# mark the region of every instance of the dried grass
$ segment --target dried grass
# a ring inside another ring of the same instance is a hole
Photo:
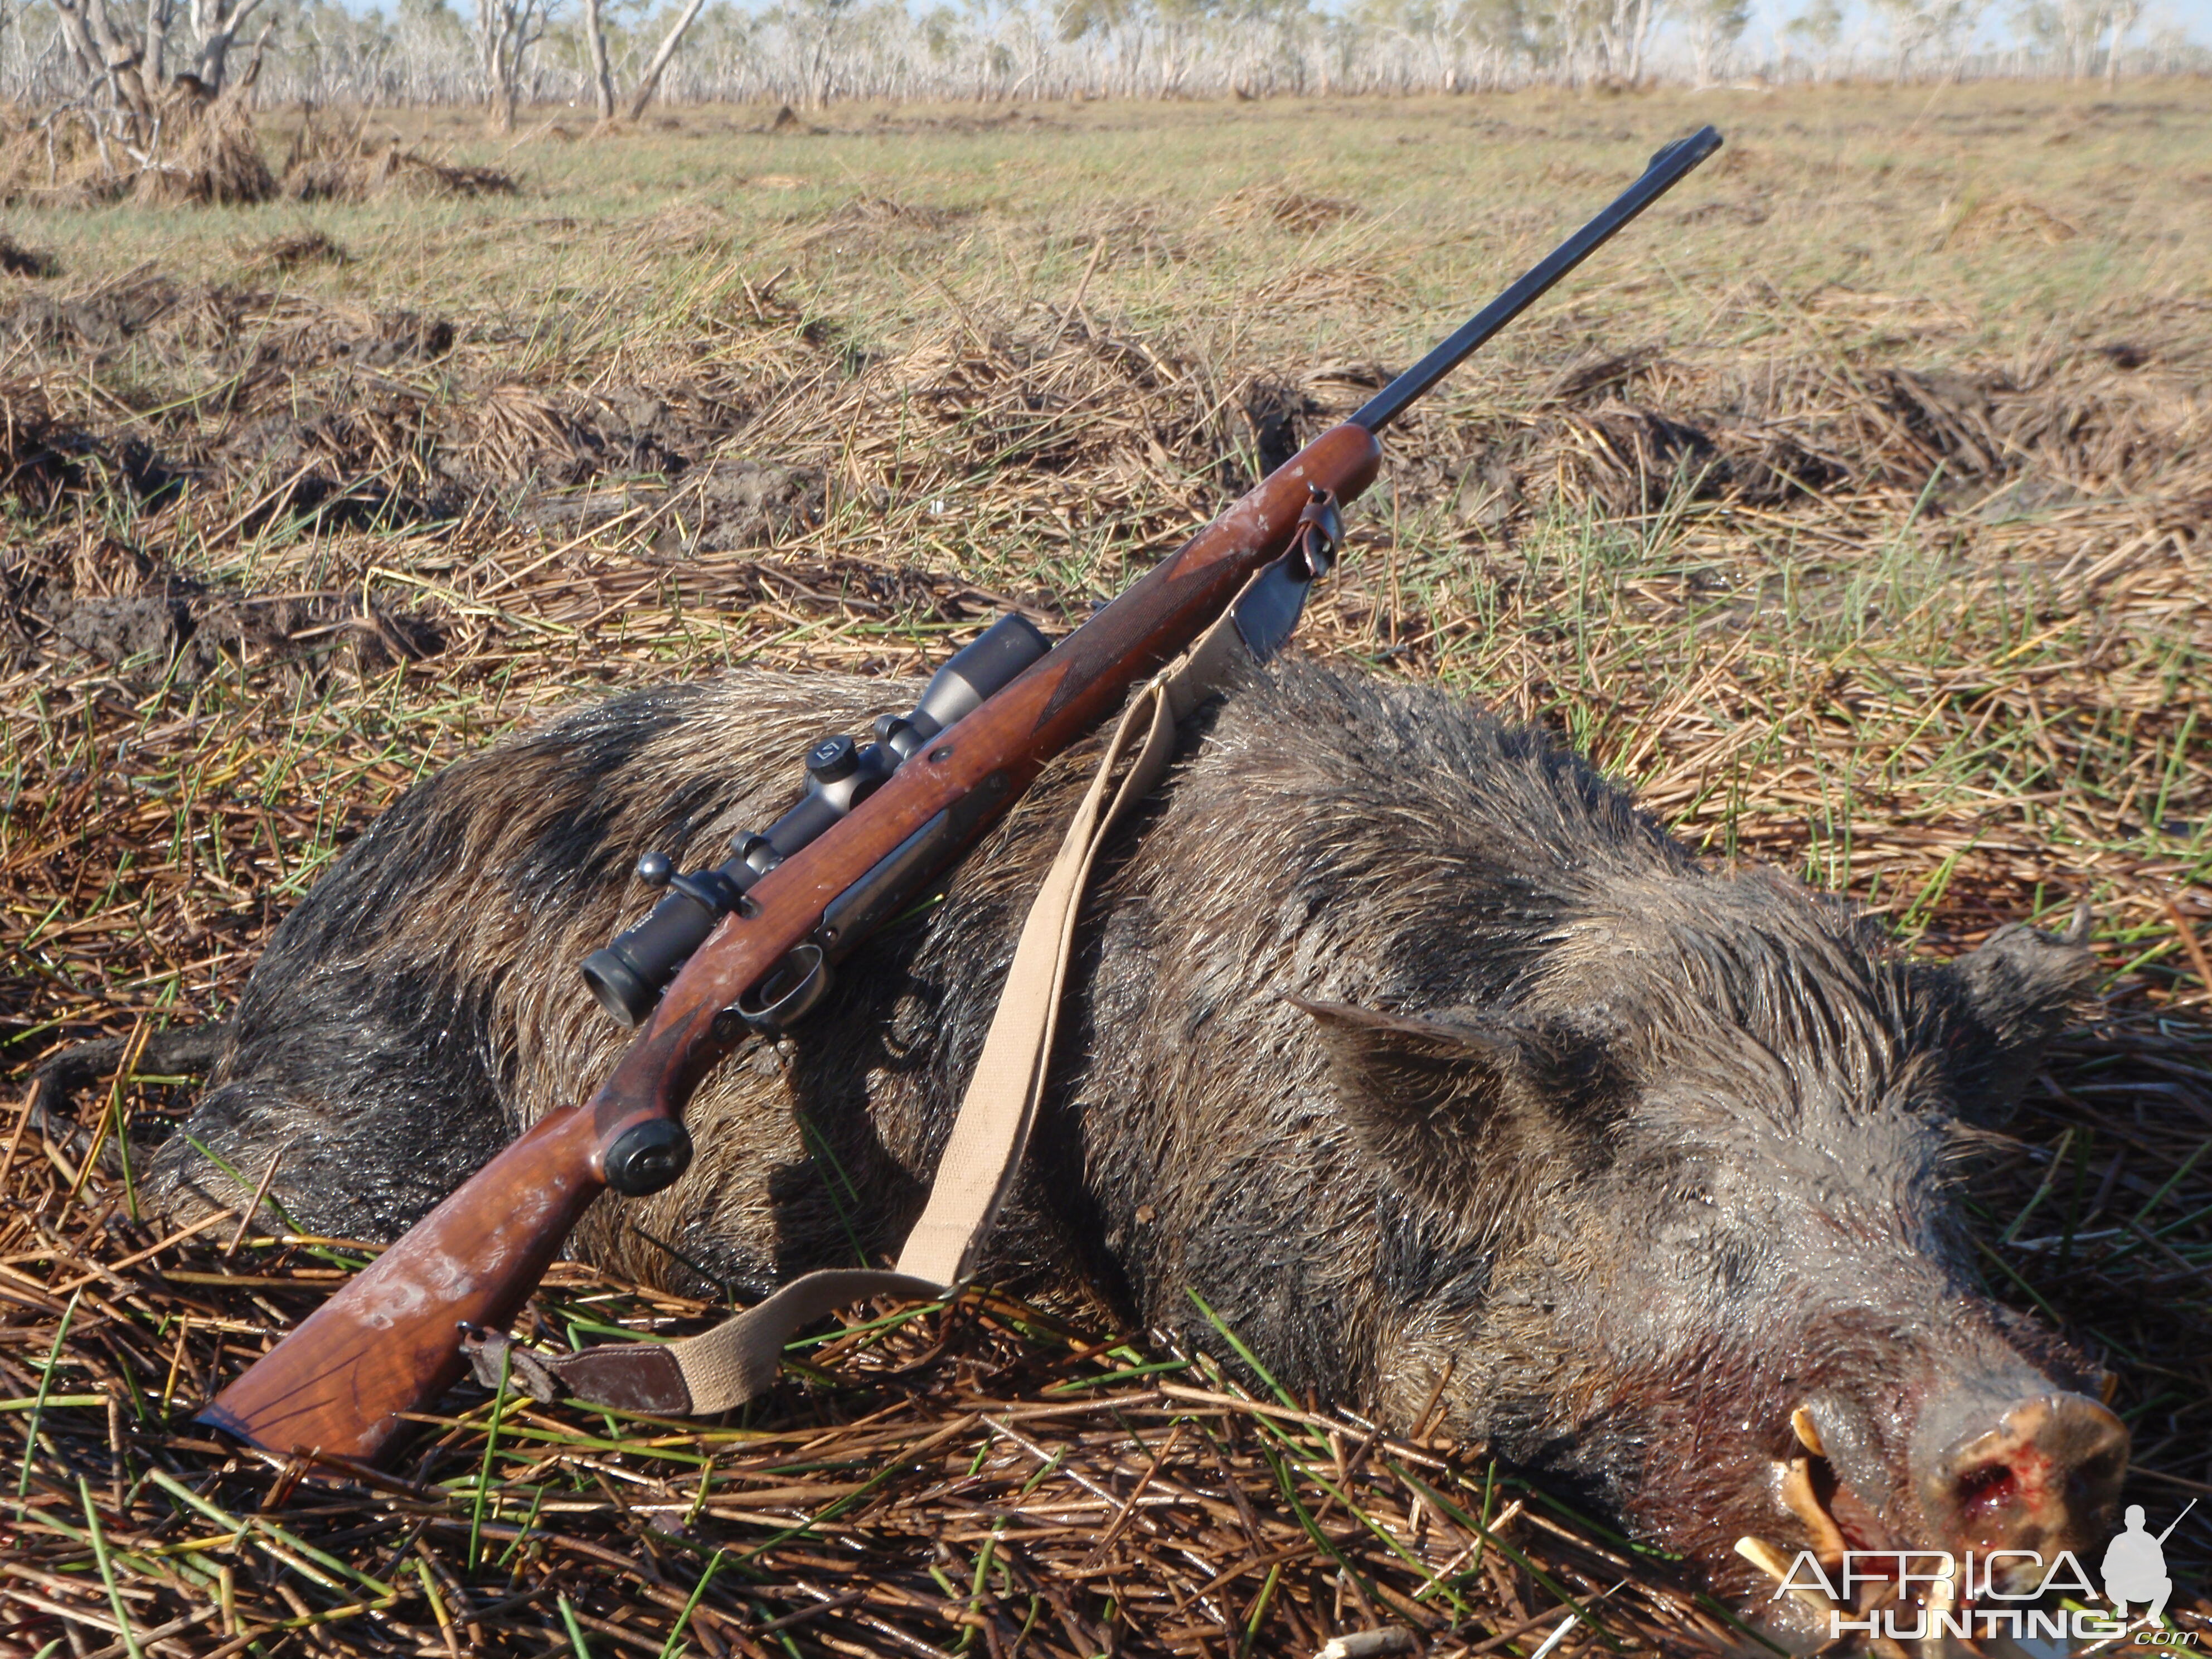
[[[134,200],[150,205],[239,205],[270,201],[277,194],[277,182],[267,163],[253,120],[250,81],[197,106],[183,100],[173,100],[170,118],[183,126],[183,137],[168,155],[157,151],[137,173],[131,187]]]
[[[270,167],[255,122],[250,76],[211,100],[196,96],[180,84],[144,118],[124,124],[143,131],[108,134],[85,112],[64,109],[39,113],[0,110],[0,204],[58,207],[95,205],[125,199],[148,206],[247,205],[270,201],[282,193],[302,199],[364,198],[317,187],[320,180],[357,190],[369,188],[354,175],[365,173],[318,153],[288,167],[283,180]],[[413,194],[468,195],[513,189],[513,180],[489,168],[456,167],[408,155],[390,160],[374,182],[378,190],[403,175]]]
[[[1223,198],[1214,209],[1215,216],[1226,224],[1243,225],[1262,221],[1297,234],[1309,234],[1331,228],[1361,214],[1357,203],[1308,193],[1284,183],[1243,186]]]
[[[129,191],[131,174],[118,167],[115,149],[103,149],[88,117],[74,111],[33,112],[13,106],[0,107],[0,206],[88,207],[113,203]]]
[[[454,163],[404,149],[394,140],[380,147],[365,147],[349,153],[325,151],[288,165],[280,186],[286,198],[302,202],[365,203],[389,195],[417,199],[512,195],[520,188],[513,175],[495,167]]]
[[[461,163],[424,154],[418,147],[404,145],[397,132],[371,133],[368,111],[332,115],[306,109],[289,143],[279,187],[285,198],[307,203],[360,204],[392,196],[405,199],[467,198],[515,194],[519,187],[513,175],[496,167]]]

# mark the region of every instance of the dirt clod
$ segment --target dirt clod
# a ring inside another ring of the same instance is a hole
[[[698,494],[706,513],[698,546],[701,550],[723,550],[759,545],[791,529],[805,527],[818,520],[823,507],[823,478],[815,470],[740,459],[710,463],[698,480]]]
[[[67,602],[54,619],[55,630],[70,644],[111,665],[151,659],[156,667],[167,663],[191,636],[193,619],[190,607],[182,599],[154,595],[85,598]]]
[[[276,238],[248,252],[246,260],[250,268],[289,271],[320,264],[344,264],[352,263],[352,256],[337,243],[320,230],[307,230]]]
[[[0,234],[0,273],[15,276],[41,279],[55,277],[61,274],[61,262],[50,253],[25,246]]]
[[[142,688],[166,682],[184,689],[198,685],[228,659],[250,664],[315,662],[338,653],[353,672],[375,672],[433,657],[444,647],[444,634],[433,620],[332,595],[304,599],[284,596],[258,598],[212,592],[191,580],[159,577],[147,589],[119,594],[63,597],[55,606],[51,623],[58,645],[124,672],[127,679]]]

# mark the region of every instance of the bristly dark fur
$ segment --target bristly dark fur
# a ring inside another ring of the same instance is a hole
[[[1202,717],[1170,781],[1105,870],[1089,903],[1043,1124],[990,1271],[1035,1291],[1100,1294],[1127,1317],[1216,1341],[1186,1294],[1196,1290],[1284,1384],[1407,1418],[1446,1376],[1449,1419],[1522,1461],[1574,1472],[1648,1531],[1722,1566],[1733,1528],[1787,1534],[1756,1478],[1792,1402],[1820,1388],[1856,1390],[1869,1420],[1902,1425],[1952,1372],[2029,1368],[1958,1247],[1942,1163],[1954,1125],[1999,1115],[2082,982],[2087,952],[2024,931],[1953,968],[1905,962],[1868,921],[1775,874],[1710,870],[1582,760],[1436,690],[1293,665],[1258,675]],[[575,964],[644,905],[626,874],[640,853],[663,848],[694,865],[787,805],[806,744],[912,699],[905,685],[756,674],[622,698],[459,764],[412,793],[342,859],[271,942],[190,1134],[245,1171],[289,1140],[275,1190],[305,1225],[389,1237],[521,1126],[589,1091],[623,1041],[584,993]],[[915,1218],[1004,978],[1020,920],[1091,760],[1065,756],[963,867],[943,902],[855,957],[830,1002],[783,1047],[745,1050],[709,1079],[689,1115],[702,1150],[691,1175],[653,1200],[596,1208],[578,1247],[622,1272],[757,1294],[795,1272],[893,1249]],[[181,1135],[162,1150],[155,1180],[175,1205],[236,1196]],[[1657,1498],[1686,1458],[1707,1473],[1696,1517]],[[1869,1502],[1908,1503],[1901,1476]]]

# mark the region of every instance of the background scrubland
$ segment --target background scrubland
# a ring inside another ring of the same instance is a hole
[[[359,1256],[258,1218],[173,1243],[137,1211],[131,1164],[190,1100],[189,1075],[127,1076],[135,1042],[222,1016],[270,928],[376,812],[438,765],[577,699],[743,663],[918,674],[1009,605],[1066,628],[1609,198],[1660,142],[1711,118],[1729,147],[1399,429],[1305,647],[1384,674],[1439,678],[1581,746],[1711,857],[1771,861],[1877,909],[1910,947],[1938,954],[2090,904],[2104,981],[2010,1129],[1980,1148],[1966,1189],[1990,1291],[2057,1322],[2112,1365],[2155,1526],[2212,1487],[2212,106],[2197,81],[2133,82],[1378,100],[697,110],[610,137],[525,110],[512,143],[483,144],[476,114],[264,112],[258,141],[273,173],[321,164],[353,185],[252,207],[169,207],[17,194],[0,247],[0,1048],[12,1075],[92,1036],[122,1038],[46,1124],[0,1116],[0,1650],[27,1652],[1309,1652],[1337,1631],[1404,1625],[1437,1653],[1528,1652],[1565,1621],[1564,1654],[1711,1646],[1729,1625],[1675,1570],[1418,1424],[1393,1438],[1123,1333],[1074,1328],[987,1294],[945,1310],[878,1310],[793,1353],[794,1386],[733,1425],[627,1424],[464,1391],[395,1480],[322,1489],[203,1440],[184,1415]],[[563,1267],[532,1315],[550,1337],[702,1310]],[[2191,1522],[2169,1546],[2189,1574],[2211,1534]]]

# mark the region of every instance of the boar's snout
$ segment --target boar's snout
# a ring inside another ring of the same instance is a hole
[[[2130,1432],[2112,1412],[2092,1399],[2055,1389],[2048,1379],[2026,1372],[1996,1374],[1955,1385],[1926,1407],[1911,1441],[1911,1472],[1934,1542],[1957,1553],[2004,1549],[2039,1552],[2047,1564],[2061,1550],[2092,1547],[2108,1527],[2128,1463]]]

